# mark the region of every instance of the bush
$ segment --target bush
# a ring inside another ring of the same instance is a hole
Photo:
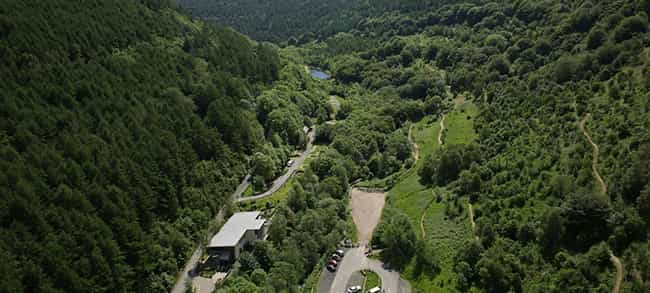
[[[626,40],[632,37],[638,33],[642,33],[646,32],[648,23],[646,19],[638,15],[629,17],[622,20],[620,24],[617,26],[614,32],[614,39],[619,42]]]
[[[607,35],[605,31],[599,28],[597,28],[592,30],[589,34],[587,38],[587,48],[591,49],[595,49],[601,46],[605,41],[607,37]]]
[[[562,56],[557,62],[555,66],[555,77],[557,82],[562,83],[573,79],[574,77],[575,71],[578,66],[577,60],[572,56]]]

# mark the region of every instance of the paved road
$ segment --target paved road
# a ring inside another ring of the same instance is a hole
[[[344,293],[347,288],[346,286],[351,276],[356,272],[365,269],[371,270],[379,275],[382,281],[382,289],[384,289],[386,293],[407,293],[411,292],[411,289],[407,282],[402,281],[398,272],[385,269],[380,261],[367,258],[364,253],[365,249],[364,245],[359,247],[348,250],[340,264],[330,290],[329,293]]]
[[[248,197],[236,197],[236,202],[250,201],[255,200],[266,197],[271,195],[281,188],[286,182],[301,166],[313,149],[314,129],[308,133],[308,142],[305,150],[301,154],[298,158],[294,159],[294,163],[289,168],[286,173],[274,180],[270,189],[260,194]]]
[[[274,181],[271,189],[261,194],[249,197],[242,198],[241,196],[246,189],[248,188],[251,175],[246,175],[231,196],[232,200],[239,202],[243,201],[254,200],[268,196],[272,194],[280,188],[293,174],[303,163],[312,150],[313,149],[314,131],[313,129],[308,135],[308,145],[299,158],[295,159],[293,164],[286,173]],[[185,285],[189,278],[191,280],[195,278],[190,275],[190,271],[195,268],[201,257],[203,246],[198,246],[184,267],[170,293],[181,293],[185,292]],[[216,216],[215,219],[219,221],[223,220],[224,211],[223,207]]]
[[[368,258],[365,254],[366,246],[370,241],[374,229],[379,222],[381,217],[381,212],[385,202],[385,194],[367,192],[354,188],[351,193],[352,216],[357,228],[358,238],[361,246],[347,250],[344,257],[340,263],[329,290],[330,293],[342,293],[346,291],[350,279],[355,272],[366,269],[371,270],[378,274],[382,281],[382,289],[388,293],[411,293],[411,288],[407,281],[401,280],[398,272],[385,269],[380,261]],[[323,292],[325,284],[319,287],[319,292]],[[332,279],[326,278],[320,280],[328,282]],[[331,277],[326,275],[322,277]]]

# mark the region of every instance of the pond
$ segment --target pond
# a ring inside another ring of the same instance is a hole
[[[329,76],[327,73],[320,70],[316,68],[311,68],[310,71],[311,76],[317,79],[324,80],[329,78]]]

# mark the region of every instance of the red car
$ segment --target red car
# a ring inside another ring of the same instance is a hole
[[[331,259],[326,263],[329,265],[336,267],[338,264],[336,260],[332,259]]]

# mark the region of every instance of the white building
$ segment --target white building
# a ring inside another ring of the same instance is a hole
[[[259,239],[263,239],[265,234],[264,227],[266,221],[257,210],[253,212],[241,212],[233,214],[223,226],[220,230],[211,240],[207,248],[208,253],[213,256],[218,258],[220,262],[232,263],[238,258],[245,245]]]

